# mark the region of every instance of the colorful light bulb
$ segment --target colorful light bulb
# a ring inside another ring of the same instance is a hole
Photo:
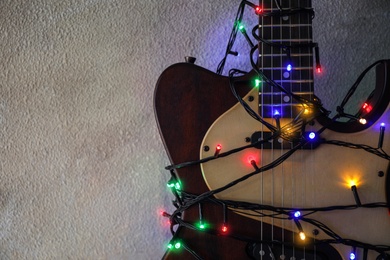
[[[223,224],[221,228],[222,233],[227,233],[228,232],[228,228],[226,224]]]
[[[311,132],[309,133],[309,137],[312,141],[316,136],[315,132]]]
[[[368,113],[372,111],[372,106],[368,103],[364,103],[362,107],[366,113]]]
[[[255,79],[255,86],[256,88],[260,87],[261,83],[261,80],[259,79]]]
[[[321,73],[322,71],[322,67],[319,65],[316,66],[316,71],[317,73]]]
[[[306,238],[305,234],[302,230],[300,233],[299,231],[299,235],[301,240],[305,240]]]
[[[181,243],[180,242],[176,242],[174,246],[175,248],[176,249],[177,249],[181,248]]]
[[[216,156],[214,157],[218,156],[222,148],[221,144],[220,144],[216,145],[214,156]]]
[[[294,214],[295,219],[296,218],[299,218],[301,216],[301,212],[300,211],[296,211]]]
[[[288,64],[286,68],[288,72],[289,70],[289,73],[292,69],[292,65],[290,64]]]
[[[262,13],[263,11],[261,7],[260,6],[256,6],[255,9],[255,13],[258,15]]]

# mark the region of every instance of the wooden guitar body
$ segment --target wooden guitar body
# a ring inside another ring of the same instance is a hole
[[[172,164],[198,160],[207,154],[203,148],[206,144],[211,147],[221,143],[224,150],[240,146],[247,136],[260,129],[258,123],[243,112],[228,87],[228,78],[220,76],[190,63],[180,63],[167,68],[159,79],[155,93],[155,112],[161,135]],[[284,164],[235,187],[230,191],[215,195],[219,198],[250,201],[267,204],[271,203],[282,204],[287,207],[313,207],[355,204],[354,197],[348,185],[349,177],[357,180],[362,203],[385,201],[385,178],[378,177],[378,171],[388,171],[388,161],[353,149],[322,144],[313,151],[300,151]],[[297,240],[297,231],[290,219],[283,223],[249,218],[228,210],[228,217],[231,236],[217,235],[181,227],[174,235],[204,259],[246,259],[250,259],[246,251],[251,240]],[[260,149],[252,148],[246,151],[204,164],[175,169],[175,174],[181,181],[183,191],[198,195],[224,185],[241,174],[251,171],[251,166],[246,163],[236,163],[245,160],[248,152],[266,162],[276,156],[266,151],[260,156]],[[362,241],[389,245],[390,220],[386,209],[372,209],[369,214],[363,209],[358,209],[349,215],[344,212],[331,212],[320,215],[319,220],[330,225],[341,236],[359,240],[363,236]],[[378,130],[374,124],[372,127],[362,132],[350,134],[342,134],[331,131],[325,132],[322,137],[347,141],[356,140],[373,145],[377,142]],[[204,203],[202,214],[216,234],[223,222],[223,206]],[[349,252],[347,248],[338,252],[331,245],[319,244],[315,248],[318,259],[346,259]],[[196,224],[199,220],[199,211],[197,205],[187,209],[181,217],[187,222]],[[187,250],[170,251],[164,256],[168,259],[192,259]],[[247,97],[254,94],[248,84],[242,84],[238,89],[239,95]],[[314,228],[304,224],[303,227],[308,235],[308,244],[316,238],[311,232]],[[378,120],[389,125],[389,109]],[[245,83],[252,81],[253,75],[249,74],[238,80]],[[386,136],[383,147],[390,147],[390,137]],[[234,236],[250,238],[246,241],[234,239]],[[278,196],[284,192],[284,201]],[[320,231],[318,238],[325,237]],[[315,249],[307,247],[307,252]],[[271,232],[273,237],[267,237]],[[262,188],[263,195],[259,194]],[[269,194],[274,194],[272,199]]]

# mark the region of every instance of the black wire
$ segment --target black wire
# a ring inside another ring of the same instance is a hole
[[[386,60],[378,60],[365,69],[360,75],[352,86],[347,93],[344,98],[340,105],[341,108],[345,108],[344,107],[351,97],[354,94],[360,83],[368,72],[375,66],[380,63],[384,62]]]
[[[261,123],[269,129],[270,131],[275,133],[277,130],[273,125],[267,122],[254,111],[253,110],[242,98],[236,91],[235,85],[234,84],[234,80],[233,76],[239,73],[242,74],[245,72],[235,69],[233,69],[229,71],[229,78],[230,88],[233,94],[242,106],[250,116]]]
[[[390,156],[382,149],[374,148],[370,146],[363,144],[356,144],[348,142],[337,140],[323,140],[322,143],[340,146],[349,148],[354,149],[361,149],[365,151],[380,157],[387,160],[390,160]]]
[[[246,1],[242,1],[239,6],[236,16],[235,21],[235,23],[231,32],[228,43],[226,48],[225,55],[218,65],[216,72],[217,74],[221,75],[223,72],[224,68],[228,55],[230,55],[237,36],[238,30],[239,25],[242,20],[244,12],[245,3],[244,2]]]
[[[250,148],[256,147],[262,144],[269,142],[269,141],[274,139],[278,136],[277,133],[275,134],[270,136],[264,139],[256,141],[250,144],[227,151],[228,152],[219,153],[218,156],[212,156],[208,157],[198,160],[192,161],[176,164],[170,165],[165,167],[166,170],[180,169],[180,168],[197,165],[221,158],[225,157],[230,155],[244,150]]]

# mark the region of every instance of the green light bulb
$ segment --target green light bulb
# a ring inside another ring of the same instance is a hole
[[[262,81],[259,79],[255,79],[255,87],[258,88],[260,87]]]
[[[176,242],[174,246],[176,248],[174,249],[179,249],[181,247],[181,243],[180,242]]]
[[[177,190],[181,190],[181,186],[179,182],[176,182],[175,185],[175,189]]]

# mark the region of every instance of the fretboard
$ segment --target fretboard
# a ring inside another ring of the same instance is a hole
[[[313,50],[312,46],[298,47],[297,44],[312,44],[312,14],[307,12],[298,12],[291,15],[277,15],[269,16],[265,15],[260,18],[258,34],[267,43],[259,42],[259,53],[258,66],[267,78],[272,80],[286,90],[309,100],[313,100]],[[259,91],[259,113],[264,117],[272,117],[277,110],[283,118],[292,118],[299,114],[303,109],[301,103],[282,91],[264,82]],[[282,10],[292,9],[301,10],[301,8],[311,8],[311,0],[280,0]],[[274,0],[261,0],[260,3],[265,13],[280,11]],[[291,65],[291,70],[287,69],[289,64]],[[286,47],[281,49],[280,45]]]

